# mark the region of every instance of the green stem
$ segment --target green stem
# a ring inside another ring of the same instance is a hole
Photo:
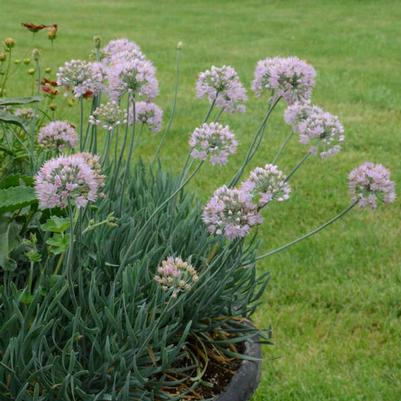
[[[359,200],[357,200],[352,203],[346,208],[338,214],[320,226],[316,228],[296,239],[266,253],[256,257],[255,260],[256,261],[260,260],[273,255],[282,251],[310,237],[332,224],[344,216],[358,204]],[[244,265],[248,264],[250,263],[245,262]]]
[[[302,165],[311,155],[310,151],[309,153],[308,151],[305,155],[297,164],[291,171],[288,175],[285,180],[286,182],[289,181],[289,180]]]
[[[272,164],[276,164],[279,158],[289,142],[292,138],[294,134],[294,131],[292,131],[287,137],[283,143],[281,145],[277,153],[273,159]]]
[[[206,115],[204,119],[203,123],[206,123],[208,120],[213,110],[216,103],[219,93],[220,92],[216,91],[216,95],[212,102]]]
[[[7,63],[7,65],[2,83],[1,87],[0,96],[4,96],[4,91],[7,79],[8,79],[8,77],[11,65],[11,61],[12,51],[10,47],[9,51]]]
[[[163,144],[165,140],[167,135],[171,128],[175,114],[177,101],[177,98],[179,86],[180,68],[180,63],[179,65],[180,59],[181,49],[177,49],[176,54],[176,70],[175,87],[172,105],[172,109],[167,126],[166,128],[161,136],[160,140],[153,159],[152,164],[156,161],[160,154],[160,151]]]
[[[230,182],[228,186],[233,188],[237,184],[243,173],[247,165],[252,159],[256,153],[261,143],[269,117],[281,98],[282,97],[271,97],[270,105],[265,115],[263,120],[255,134],[243,162]]]
[[[85,141],[83,141],[83,116],[84,112],[83,107],[83,97],[81,96],[79,100],[80,104],[80,129],[79,133],[80,143],[80,151],[82,152],[86,144],[86,140],[87,136],[86,134]]]

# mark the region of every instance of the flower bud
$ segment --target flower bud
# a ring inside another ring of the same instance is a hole
[[[1,62],[5,61],[7,56],[6,57],[6,53],[1,51],[0,54],[0,62]]]
[[[16,43],[14,39],[10,37],[9,37],[4,40],[4,44],[6,48],[10,49],[14,47]]]
[[[69,98],[67,103],[69,107],[73,107],[75,103],[73,98]]]
[[[27,70],[27,72],[29,75],[33,75],[35,73],[35,69],[33,68],[31,68]]]
[[[49,105],[49,109],[53,111],[55,111],[57,108],[57,104],[53,103],[50,103]]]
[[[47,73],[48,74],[52,72],[52,69],[50,67],[46,67],[48,68],[45,68],[45,73]]]
[[[40,58],[40,54],[39,50],[35,48],[35,49],[32,50],[32,57],[36,63],[37,62],[38,62]]]
[[[54,40],[56,38],[57,34],[57,27],[53,25],[53,26],[50,27],[48,31],[48,39],[50,40]]]
[[[93,37],[94,44],[96,49],[100,49],[101,45],[101,37],[96,35],[96,36]]]
[[[30,58],[24,58],[23,63],[26,65],[30,64],[31,61]]]
[[[21,60],[19,59],[15,59],[14,62],[14,64],[19,65],[21,62]]]
[[[176,50],[181,50],[183,47],[183,42],[181,41],[180,40],[177,44],[176,48],[178,49]]]

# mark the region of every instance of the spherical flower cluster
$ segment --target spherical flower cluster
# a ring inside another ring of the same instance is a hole
[[[237,73],[234,68],[228,66],[218,67],[212,66],[211,69],[200,73],[196,85],[197,98],[207,97],[210,103],[215,102],[215,105],[222,108],[227,112],[245,112],[245,103],[247,99],[246,91],[240,81]]]
[[[63,67],[60,67],[57,73],[57,84],[73,91],[74,96],[78,98],[83,97],[87,97],[99,94],[103,88],[104,72],[101,64],[79,60],[72,60],[65,63]]]
[[[390,172],[383,165],[370,162],[366,162],[350,172],[349,177],[349,189],[353,200],[358,202],[359,207],[370,207],[374,210],[377,206],[377,201],[378,199],[386,203],[394,202],[396,196],[395,191],[395,186],[394,182],[390,180]]]
[[[140,47],[136,43],[124,38],[112,40],[102,49],[103,60],[106,64],[110,62],[113,57],[120,53],[125,52],[129,52],[133,51],[140,52]]]
[[[126,112],[121,109],[115,101],[111,101],[97,107],[89,118],[90,124],[101,126],[108,131],[112,131],[116,127],[120,125],[125,124],[127,120]]]
[[[86,206],[88,202],[94,202],[98,197],[101,189],[99,184],[98,175],[81,154],[77,154],[70,156],[63,156],[47,161],[39,171],[35,178],[35,189],[41,209],[58,207],[65,208],[69,204],[74,205],[79,208]]]
[[[235,153],[237,148],[237,142],[233,134],[230,130],[228,126],[224,126],[218,123],[206,123],[195,129],[190,138],[189,144],[192,148],[191,157],[205,161],[208,157],[212,165],[220,164],[222,165],[226,163],[229,155]]]
[[[243,237],[247,234],[252,226],[263,223],[263,217],[258,213],[257,206],[253,203],[249,193],[236,189],[231,189],[225,186],[216,190],[212,197],[204,208],[202,216],[204,222],[207,226],[210,234],[223,235],[230,240]]]
[[[318,154],[323,158],[331,156],[339,152],[345,139],[344,134],[344,129],[337,116],[331,114],[318,107],[308,104],[296,103],[288,107],[285,116],[285,121],[292,125],[294,131],[300,134],[300,142],[303,144],[311,144],[310,152],[314,154]]]
[[[117,100],[127,92],[136,97],[142,97],[148,100],[155,98],[159,92],[158,82],[156,78],[156,69],[150,61],[144,58],[135,57],[127,59],[124,55],[122,59],[118,58],[113,65],[109,67],[107,72],[108,84],[108,94],[113,100]]]
[[[162,109],[154,103],[150,102],[138,101],[135,105],[135,121],[147,125],[152,132],[156,133],[160,131],[161,129],[163,113]],[[131,107],[129,115],[129,123],[132,124],[134,119],[133,114],[133,108]]]
[[[157,269],[158,274],[154,278],[155,281],[160,284],[165,291],[172,290],[172,297],[176,298],[179,293],[185,291],[190,291],[193,284],[197,282],[199,278],[196,271],[191,264],[183,260],[179,257],[168,257]]]
[[[280,202],[284,201],[288,199],[291,191],[289,184],[286,181],[286,176],[278,169],[276,165],[270,164],[266,164],[263,168],[259,167],[253,170],[250,174],[247,180],[242,183],[240,190],[249,193],[253,202],[261,208],[274,199]]]
[[[252,85],[254,92],[259,96],[267,90],[272,91],[278,96],[281,96],[290,104],[296,101],[303,101],[309,99],[313,88],[315,84],[315,79],[316,73],[313,67],[305,62],[295,57],[275,57],[271,58],[267,58],[258,62],[256,68]]]
[[[103,189],[105,182],[105,177],[102,173],[102,169],[100,161],[100,157],[98,155],[86,152],[83,152],[76,155],[79,156],[83,158],[83,159],[88,165],[92,170],[96,181],[98,185],[98,192],[99,196],[103,197],[105,195],[100,191]]]
[[[45,148],[53,150],[53,149],[57,150],[61,152],[65,150],[66,147],[72,148],[76,146],[78,142],[78,136],[75,129],[70,123],[63,121],[53,121],[40,129],[38,136],[38,143]]]

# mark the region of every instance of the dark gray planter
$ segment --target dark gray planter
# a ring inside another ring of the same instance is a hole
[[[215,397],[214,401],[249,401],[258,386],[260,380],[261,366],[261,346],[256,337],[255,340],[246,343],[245,350],[245,354],[254,358],[258,358],[258,361],[253,361],[245,360],[241,363],[240,367],[234,375],[223,393],[216,397]]]

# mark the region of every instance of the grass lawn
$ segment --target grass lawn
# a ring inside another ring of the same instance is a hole
[[[189,0],[185,1],[101,0],[0,0],[0,37],[13,36],[17,41],[16,53],[23,59],[33,46],[41,48],[48,65],[54,69],[66,60],[86,57],[92,45],[92,36],[99,33],[105,42],[113,38],[127,37],[137,42],[157,67],[162,92],[157,101],[168,114],[174,78],[175,45],[181,39],[184,43],[181,83],[178,102],[178,114],[162,156],[176,172],[183,163],[187,150],[188,135],[204,116],[208,104],[194,99],[194,84],[198,73],[212,65],[233,64],[248,89],[257,60],[274,55],[296,55],[314,65],[319,73],[313,101],[340,117],[346,129],[346,146],[342,153],[326,161],[311,159],[292,181],[293,193],[291,200],[268,209],[261,232],[261,251],[268,250],[292,239],[321,223],[349,204],[347,176],[350,169],[367,160],[382,162],[390,169],[396,182],[400,184],[401,116],[401,3],[397,1],[306,0],[300,1],[235,1]],[[398,199],[394,205],[375,211],[357,210],[318,236],[260,263],[259,270],[271,272],[271,282],[255,320],[259,326],[272,326],[275,345],[265,348],[262,381],[253,401],[335,401],[401,400],[401,203]],[[241,159],[265,109],[264,103],[250,92],[247,113],[223,117],[236,133],[241,144],[240,151],[224,169],[205,168],[192,187],[205,201],[215,188],[225,182]],[[268,162],[289,131],[283,122],[281,105],[273,117],[267,135],[252,167]],[[19,24],[31,21],[35,23],[59,23],[59,36],[52,51],[44,33],[34,39]],[[294,140],[279,165],[287,172],[303,156],[305,149]],[[20,94],[27,94],[24,65],[14,77]],[[142,156],[150,155],[157,143],[157,138],[149,138],[141,149]],[[60,112],[60,116],[76,119],[76,111],[69,109]]]

